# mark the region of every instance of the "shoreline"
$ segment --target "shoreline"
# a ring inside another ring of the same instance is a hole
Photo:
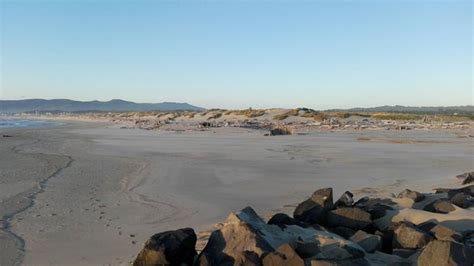
[[[13,217],[11,229],[25,239],[25,266],[34,261],[38,264],[127,264],[134,258],[144,240],[156,232],[191,225],[205,231],[232,211],[251,205],[266,216],[276,212],[286,211],[317,187],[335,187],[335,197],[346,190],[360,189],[356,196],[371,193],[397,193],[406,187],[426,187],[421,192],[430,191],[434,182],[456,185],[448,176],[471,170],[467,160],[472,157],[472,143],[447,132],[436,133],[426,136],[423,132],[413,131],[406,137],[442,139],[448,138],[449,142],[417,143],[358,142],[357,137],[362,132],[318,133],[270,138],[262,136],[260,131],[244,131],[227,128],[195,132],[151,131],[132,129],[121,129],[108,123],[86,123],[80,122],[52,128],[7,130],[14,138],[2,138],[0,148],[12,145],[22,136],[28,139],[40,138],[39,142],[24,149],[39,160],[47,154],[55,158],[47,162],[57,167],[60,156],[70,156],[75,162],[48,180],[45,191],[37,194],[37,204]],[[62,255],[47,259],[53,249],[60,250]],[[19,159],[5,154],[5,164]],[[31,162],[26,166],[37,167],[42,164]],[[77,244],[69,243],[69,238],[77,238]],[[116,243],[116,247],[105,248],[108,243]],[[443,155],[437,155],[437,149],[445,150]],[[401,153],[408,157],[394,160]],[[372,165],[378,169],[363,169]],[[397,165],[404,165],[404,169],[397,169]],[[415,176],[407,180],[409,173]],[[12,171],[11,177],[19,176]],[[364,189],[368,183],[371,190]],[[435,169],[423,168],[429,165]],[[44,247],[45,240],[49,247]]]

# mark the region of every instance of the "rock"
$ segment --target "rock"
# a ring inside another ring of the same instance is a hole
[[[319,243],[315,242],[304,242],[298,241],[300,242],[297,242],[295,251],[300,257],[304,259],[313,257],[314,256],[319,253],[320,253]]]
[[[137,256],[133,264],[135,266],[164,265],[192,265],[194,258],[197,254],[195,248],[197,238],[193,229],[189,228],[179,229],[180,230],[162,232],[154,235],[146,242],[144,247]]]
[[[312,224],[325,224],[326,213],[330,210],[334,208],[333,203],[333,195],[332,188],[326,188],[315,191],[311,197],[298,205],[295,210],[293,216],[297,220]]]
[[[386,205],[380,204],[377,203],[367,208],[366,211],[371,214],[371,219],[374,220],[384,217],[386,215],[386,211],[389,210],[394,209],[391,207]]]
[[[347,227],[341,226],[333,228],[331,228],[330,231],[343,237],[346,239],[349,239],[351,236],[355,234],[355,232],[354,230]]]
[[[415,201],[413,202],[418,202],[424,199],[425,197],[424,195],[416,191],[413,191],[409,189],[406,189],[400,193],[397,197],[400,198],[409,198],[413,200]]]
[[[368,261],[366,259],[362,258],[353,259],[345,260],[331,261],[333,260],[322,260],[314,259],[315,258],[306,260],[306,265],[313,266],[368,266],[370,265]]]
[[[5,138],[10,138],[14,136],[11,135],[3,134],[2,137]]]
[[[333,210],[328,213],[328,225],[332,227],[336,227],[341,226],[347,227],[358,230],[358,229],[362,229],[368,226],[372,223],[371,218],[369,213],[361,209],[354,207],[344,207]]]
[[[474,172],[469,172],[459,175],[456,176],[456,177],[462,180],[462,184],[464,185],[469,184],[474,182]]]
[[[272,129],[271,129],[269,133],[270,136],[285,135],[292,135],[293,133],[291,129],[284,127],[277,127]]]
[[[304,243],[308,248],[311,244],[314,252],[326,258],[335,259],[342,257],[346,259],[351,259],[364,253],[362,248],[356,244],[330,232],[320,230],[310,227],[305,228],[295,225],[288,225],[284,228],[271,224],[266,224],[249,206],[241,211],[236,213],[232,213],[224,223],[220,229],[212,233],[207,244],[199,256],[197,261],[198,265],[234,265],[253,264],[258,265],[265,254],[274,252],[279,247],[284,244],[288,244],[291,246],[297,246],[297,243]],[[297,247],[295,251],[301,257]],[[308,249],[307,252],[312,251]]]
[[[432,238],[430,235],[422,231],[411,224],[403,222],[394,231],[392,242],[392,248],[402,248],[415,249],[424,247]]]
[[[336,208],[343,207],[351,207],[354,202],[353,198],[353,194],[349,191],[345,191],[341,196],[334,204]]]
[[[415,226],[419,229],[425,232],[426,233],[430,233],[430,230],[435,227],[438,223],[430,221],[426,221],[426,222],[421,223]]]
[[[232,213],[227,219],[222,228],[211,233],[207,244],[198,258],[198,263],[203,266],[205,262],[211,265],[232,265],[253,264],[257,265],[261,263],[260,258],[263,254],[273,252],[274,248],[267,240],[259,229],[265,225],[264,221],[248,206],[239,213]]]
[[[369,234],[363,231],[359,230],[349,239],[353,241],[358,244],[367,252],[372,253],[376,251],[376,250],[380,250],[382,244],[382,240],[381,236]]]
[[[459,233],[443,225],[439,224],[430,229],[430,233],[434,235],[436,239],[440,240],[461,242],[463,238],[463,236]]]
[[[378,265],[383,266],[387,265],[396,266],[407,266],[412,265],[408,259],[398,256],[384,253],[382,252],[376,251],[373,253],[368,253],[365,257],[365,258],[369,263],[371,265]]]
[[[459,192],[455,194],[450,198],[450,202],[462,208],[469,208],[473,206],[474,206],[474,198],[471,196],[463,192]]]
[[[455,242],[436,240],[432,240],[423,250],[418,257],[417,261],[417,265],[421,266],[444,265],[474,265],[474,250],[471,249],[461,244]]]
[[[439,199],[427,205],[423,208],[423,210],[437,213],[448,213],[455,210],[454,206],[452,205],[450,201],[443,199]]]
[[[304,262],[289,244],[285,244],[281,246],[276,250],[277,251],[268,254],[263,258],[262,262],[263,266],[282,266],[291,265],[300,266],[304,266]]]
[[[465,245],[470,248],[473,248],[474,250],[474,230],[468,230],[463,233],[464,245]]]
[[[435,189],[436,193],[448,193],[448,197],[451,198],[458,193],[460,193],[461,192],[471,196],[472,197],[474,197],[474,185],[470,185],[468,186],[456,189],[439,188]]]
[[[392,254],[403,258],[408,258],[414,254],[415,254],[417,250],[415,249],[393,249],[392,252]]]
[[[278,213],[274,215],[273,215],[271,219],[266,223],[270,224],[277,225],[280,227],[284,228],[289,225],[296,225],[304,227],[306,227],[306,224],[299,221],[291,217],[286,214],[282,213]]]

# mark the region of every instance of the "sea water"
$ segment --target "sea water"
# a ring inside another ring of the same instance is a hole
[[[60,123],[52,121],[37,120],[17,119],[4,119],[0,118],[0,129],[3,128],[23,128],[46,127],[50,126],[59,125]]]

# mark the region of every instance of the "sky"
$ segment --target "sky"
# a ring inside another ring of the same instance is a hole
[[[160,102],[165,101],[186,102],[207,108],[232,108],[307,107],[317,109],[395,105],[426,106],[473,105],[473,5],[471,1],[385,1],[299,1],[279,0],[253,1],[249,0],[231,1],[186,1],[40,0],[0,0],[0,99],[52,98],[67,98],[77,100],[102,100],[121,99],[139,102]]]

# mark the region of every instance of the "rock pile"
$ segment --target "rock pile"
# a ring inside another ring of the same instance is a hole
[[[462,230],[453,229],[454,218],[445,223],[434,218],[423,222],[397,221],[392,218],[403,209],[395,201],[406,198],[410,199],[417,208],[408,208],[425,216],[446,217],[453,212],[473,212],[465,208],[471,207],[474,190],[474,185],[457,189],[437,189],[438,194],[424,194],[406,189],[393,199],[363,198],[354,203],[352,192],[347,191],[334,203],[332,188],[317,189],[307,200],[300,203],[295,209],[292,217],[283,213],[277,213],[266,223],[250,206],[230,215],[218,230],[212,232],[204,249],[198,254],[195,249],[196,235],[192,229],[187,228],[159,233],[151,237],[136,258],[133,265],[137,266],[156,265],[269,265],[391,265],[474,265],[474,227],[468,226]]]

